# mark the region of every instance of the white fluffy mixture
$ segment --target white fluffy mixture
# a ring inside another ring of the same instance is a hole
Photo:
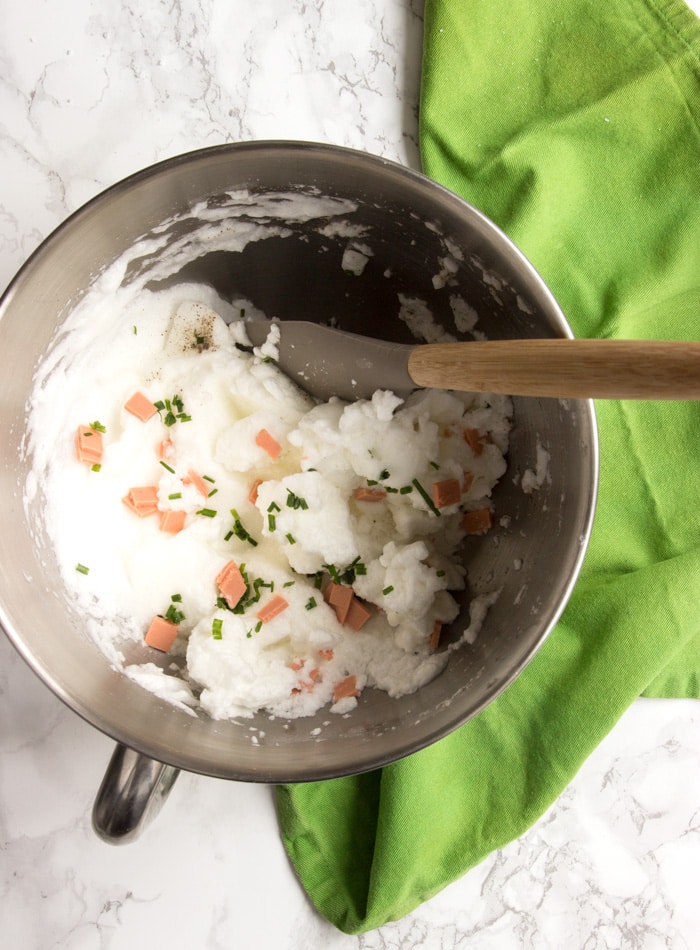
[[[135,680],[177,703],[201,709],[214,718],[247,717],[262,709],[283,717],[309,716],[325,705],[338,714],[351,711],[363,689],[374,686],[395,698],[415,690],[442,671],[449,652],[436,647],[441,627],[460,613],[452,592],[465,588],[465,573],[454,555],[465,534],[487,530],[492,489],[504,472],[512,405],[507,398],[419,389],[404,402],[388,391],[378,391],[370,401],[315,403],[280,373],[271,358],[275,346],[253,353],[242,349],[239,315],[203,288],[179,287],[154,294],[144,290],[116,320],[107,305],[75,324],[39,373],[30,413],[30,446],[35,463],[27,494],[41,493],[44,522],[67,587],[100,647]],[[184,669],[173,673],[151,662],[124,663],[129,641],[140,642],[158,614],[178,627],[170,653]],[[100,433],[104,449],[98,466],[77,460],[74,439],[79,425]],[[141,515],[123,502],[134,488],[156,488],[158,509]],[[233,606],[223,597],[216,579],[231,562],[243,585]],[[160,410],[144,422],[123,406],[138,391]],[[163,530],[163,512],[182,513],[180,530]],[[471,640],[478,631],[472,622],[464,634]]]

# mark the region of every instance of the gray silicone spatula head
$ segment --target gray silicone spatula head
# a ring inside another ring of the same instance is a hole
[[[257,347],[268,341],[276,346],[277,354],[275,361],[285,373],[301,388],[316,398],[325,401],[334,396],[347,400],[368,399],[379,389],[390,390],[403,399],[417,387],[408,374],[407,365],[412,346],[376,340],[305,321],[275,321],[258,318],[247,318],[245,322],[246,332],[252,344]]]

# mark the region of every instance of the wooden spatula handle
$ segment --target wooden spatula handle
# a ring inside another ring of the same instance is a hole
[[[563,339],[521,340],[418,345],[409,356],[408,371],[417,386],[471,391],[552,397],[618,399],[700,399],[700,342],[693,342]]]

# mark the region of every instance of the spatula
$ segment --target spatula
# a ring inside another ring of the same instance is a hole
[[[305,321],[274,321],[252,318],[245,320],[246,332],[255,347],[264,344],[273,325],[279,328],[277,364],[303,389],[323,401],[334,395],[346,400],[369,398],[378,389],[388,389],[403,397],[418,387],[545,397],[566,398],[700,400],[700,342],[630,340],[548,339],[526,339],[409,345],[386,342]]]

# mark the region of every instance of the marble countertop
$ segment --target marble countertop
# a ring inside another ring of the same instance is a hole
[[[357,938],[340,934],[313,911],[287,861],[277,831],[272,789],[183,774],[159,818],[137,843],[112,849],[95,838],[89,822],[92,802],[114,744],[60,703],[0,635],[0,928],[3,945],[21,950],[131,948],[157,943],[174,948],[327,948],[440,948],[690,948],[699,946],[700,918],[697,884],[700,868],[700,707],[693,701],[636,701],[559,799],[532,829],[403,920]],[[2,6],[0,37],[0,287],[4,287],[39,242],[70,213],[102,189],[144,166],[191,149],[230,141],[273,138],[312,140],[360,148],[418,168],[417,112],[422,26],[421,0],[272,0],[256,5],[237,0],[122,0],[27,0]]]

